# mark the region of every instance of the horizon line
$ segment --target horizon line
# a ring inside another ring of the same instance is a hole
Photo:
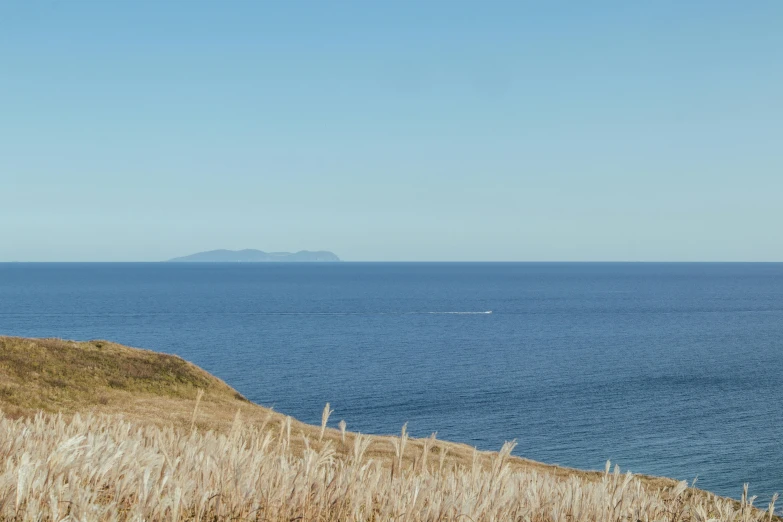
[[[173,262],[168,260],[140,261],[127,260],[117,261],[88,260],[70,261],[0,261],[0,264],[157,264],[190,265],[242,264],[249,265],[278,265],[283,264],[306,265],[335,265],[357,263],[370,264],[374,263],[381,264],[399,263],[404,264],[444,264],[448,263],[459,264],[476,264],[480,263],[489,264],[618,264],[781,264],[783,260],[642,260],[344,260],[335,261],[189,261]]]

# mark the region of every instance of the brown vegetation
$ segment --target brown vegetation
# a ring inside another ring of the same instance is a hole
[[[499,453],[479,452],[469,446],[428,439],[409,439],[404,429],[400,437],[366,436],[325,427],[331,410],[325,407],[321,426],[310,426],[247,401],[225,383],[178,357],[130,348],[103,341],[77,342],[0,337],[0,446],[0,519],[58,519],[66,515],[78,520],[214,520],[218,519],[287,520],[702,520],[762,520],[762,513],[743,503],[721,499],[669,479],[580,471],[542,464],[510,456],[510,443]]]

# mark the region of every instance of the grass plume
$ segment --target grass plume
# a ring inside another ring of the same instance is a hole
[[[330,408],[330,404],[327,402],[322,413],[321,422],[321,428],[319,438],[319,442],[321,442],[323,438],[324,433],[326,429],[327,423],[330,416],[333,412]]]
[[[204,390],[200,389],[199,389],[197,393],[194,409],[191,421],[191,429],[192,431],[195,427],[195,423],[199,404],[204,394]]]
[[[237,414],[232,433],[140,426],[112,416],[40,414],[33,418],[11,419],[0,413],[0,520],[254,520],[281,521],[302,520],[341,521],[404,520],[419,521],[472,520],[476,522],[508,520],[553,521],[595,520],[600,521],[659,520],[705,522],[711,519],[741,522],[771,521],[773,508],[766,511],[753,508],[753,499],[744,494],[741,504],[710,495],[694,495],[684,482],[665,489],[648,488],[637,477],[614,470],[595,483],[575,476],[565,479],[537,471],[513,471],[507,462],[514,443],[506,443],[489,465],[471,469],[446,464],[436,471],[397,459],[390,474],[384,463],[367,455],[373,439],[356,436],[351,456],[338,455],[329,443],[319,445],[306,436],[305,451],[291,452],[288,429],[260,428],[245,424]],[[401,455],[408,437],[404,429],[394,446]]]

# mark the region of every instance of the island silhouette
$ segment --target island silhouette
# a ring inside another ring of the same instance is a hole
[[[333,253],[328,251],[308,251],[304,250],[292,253],[288,252],[266,252],[254,249],[234,250],[219,249],[215,250],[196,253],[182,257],[178,257],[168,260],[168,262],[339,262],[340,258]]]

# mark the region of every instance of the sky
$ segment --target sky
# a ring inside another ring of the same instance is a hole
[[[0,1],[0,261],[155,261],[205,250],[255,248],[268,251],[329,250],[349,261],[783,261],[783,1],[552,2],[419,0],[369,1],[18,1]]]

